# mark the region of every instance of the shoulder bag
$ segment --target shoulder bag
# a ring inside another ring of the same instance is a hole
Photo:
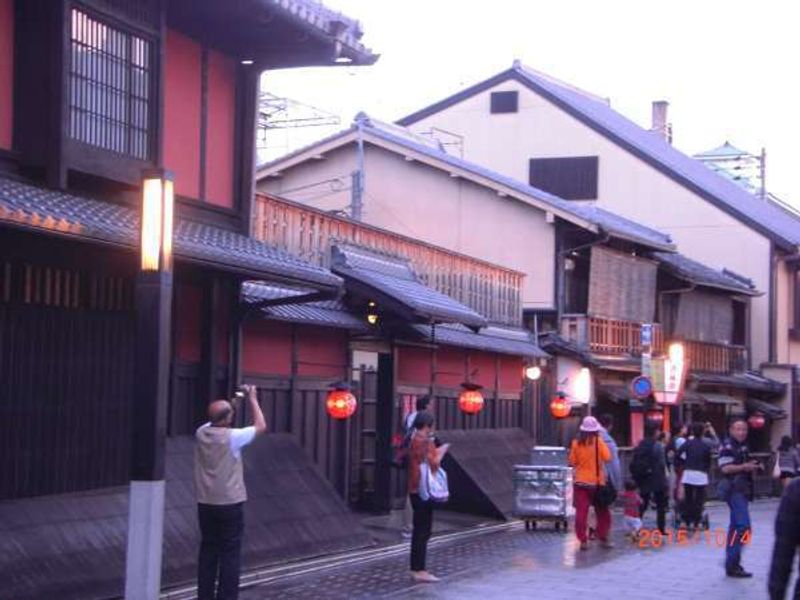
[[[598,482],[598,486],[595,493],[594,500],[594,505],[598,508],[606,508],[612,505],[615,501],[617,497],[617,492],[610,477],[606,476],[606,482],[602,485],[599,484],[600,478],[599,440],[599,439],[598,437],[595,444],[596,471]]]
[[[430,466],[428,459],[428,447],[425,452],[425,460],[420,465],[420,470],[419,495],[421,500],[426,501],[431,501],[435,503],[446,503],[449,499],[449,489],[447,475],[445,471],[441,466],[434,472]]]

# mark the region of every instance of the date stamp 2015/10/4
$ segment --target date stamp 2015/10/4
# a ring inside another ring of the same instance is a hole
[[[733,532],[729,535],[726,529],[718,528],[713,530],[698,530],[691,534],[685,529],[674,530],[668,529],[663,533],[657,529],[640,529],[637,539],[639,548],[658,548],[664,546],[690,546],[704,543],[708,546],[715,546],[719,548],[733,545],[738,537],[742,545],[748,545],[751,541],[752,533],[748,529],[742,534]]]

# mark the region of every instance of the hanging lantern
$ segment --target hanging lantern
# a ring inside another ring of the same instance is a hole
[[[463,383],[462,386],[464,388],[459,396],[458,402],[460,410],[467,414],[477,414],[483,408],[484,402],[484,398],[481,392],[482,386],[475,384],[467,383]]]
[[[372,301],[368,301],[368,308],[366,318],[369,324],[374,326],[378,323],[379,318],[377,310],[376,302]]]
[[[662,410],[658,409],[650,409],[645,413],[645,417],[646,421],[654,425],[661,425],[664,420],[664,415]]]
[[[326,408],[329,416],[335,419],[347,419],[355,413],[357,406],[357,401],[354,395],[352,394],[348,385],[344,383],[339,383],[333,389],[329,391],[326,401]]]
[[[570,415],[571,408],[564,394],[560,393],[550,402],[550,410],[553,417],[557,419],[565,418]]]
[[[747,420],[749,425],[754,429],[758,430],[763,428],[766,424],[766,420],[763,414],[758,411],[750,416]]]

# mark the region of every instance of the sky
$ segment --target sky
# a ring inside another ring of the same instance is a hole
[[[660,0],[334,0],[327,0],[324,4],[362,22],[364,43],[382,56],[374,66],[297,69],[266,72],[261,89],[317,107],[341,118],[338,126],[272,131],[273,153],[287,151],[350,125],[355,114],[362,110],[379,119],[392,121],[510,67],[515,58],[524,64],[610,100],[612,107],[641,125],[649,127],[652,100],[668,100],[675,146],[690,155],[729,142],[756,155],[766,147],[767,189],[800,209],[800,178],[797,167],[800,151],[800,37],[796,32],[800,14],[800,4],[794,0]]]

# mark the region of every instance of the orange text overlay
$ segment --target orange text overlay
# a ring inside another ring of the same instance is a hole
[[[752,532],[748,530],[741,534],[734,531],[730,533],[725,529],[719,528],[712,530],[696,531],[690,534],[685,528],[674,531],[668,528],[664,534],[657,529],[640,529],[637,540],[640,548],[658,548],[664,546],[682,546],[686,547],[694,545],[704,544],[721,548],[734,545],[738,540],[741,544],[746,545],[750,543],[752,538]]]

